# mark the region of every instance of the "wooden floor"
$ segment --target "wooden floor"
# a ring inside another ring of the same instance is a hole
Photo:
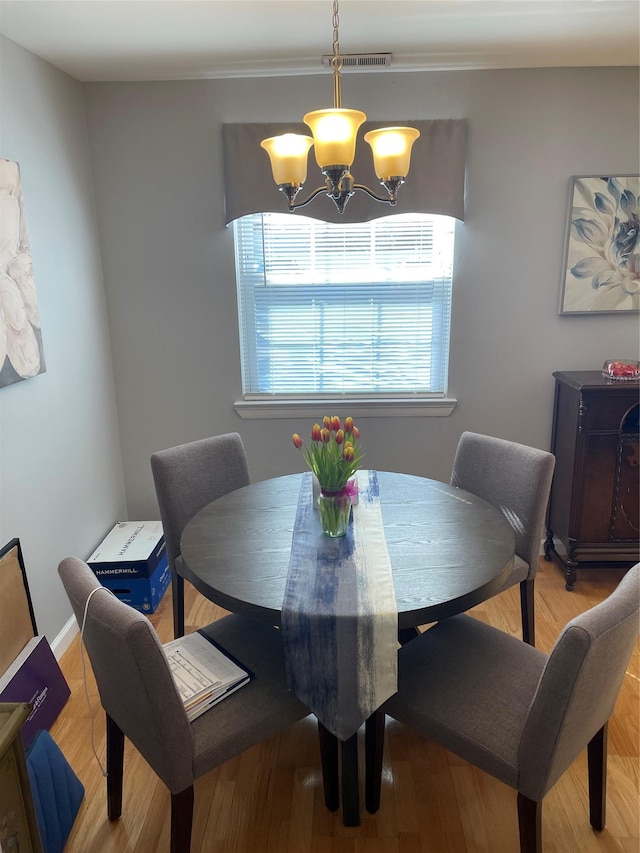
[[[193,852],[214,853],[505,853],[519,851],[515,791],[395,722],[388,722],[381,809],[374,817],[363,811],[360,827],[343,828],[340,813],[330,814],[323,805],[315,718],[309,717],[280,735],[216,769],[196,783]],[[123,816],[112,825],[106,817],[105,783],[91,749],[90,718],[84,695],[77,637],[60,662],[73,693],[51,733],[86,788],[86,796],[64,853],[163,853],[169,849],[169,793],[136,751],[126,743]],[[586,755],[581,755],[545,799],[543,814],[544,853],[637,853],[640,849],[639,810],[639,654],[636,646],[609,729],[609,757],[607,826],[600,834],[591,829],[588,818]],[[547,652],[566,621],[605,598],[624,574],[621,570],[580,570],[574,592],[566,592],[560,568],[541,559],[536,588],[537,646]],[[517,589],[511,589],[472,611],[475,616],[519,637],[519,606]],[[187,585],[187,630],[214,621],[222,612]],[[87,685],[95,718],[95,746],[104,763],[104,720],[90,668]],[[163,642],[172,638],[170,591],[151,618]]]

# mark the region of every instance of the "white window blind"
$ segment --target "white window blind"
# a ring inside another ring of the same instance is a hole
[[[333,224],[287,214],[261,213],[246,216],[234,221],[243,382],[244,395],[429,394],[442,396],[446,392],[455,222],[452,217],[420,214],[402,214],[363,223]]]

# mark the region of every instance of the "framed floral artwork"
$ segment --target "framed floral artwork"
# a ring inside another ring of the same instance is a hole
[[[45,372],[45,365],[40,327],[40,320],[24,208],[19,167],[17,162],[0,158],[0,388]]]
[[[640,310],[640,213],[639,209],[640,175],[630,176],[575,176],[571,177],[560,307],[560,314],[612,313]]]

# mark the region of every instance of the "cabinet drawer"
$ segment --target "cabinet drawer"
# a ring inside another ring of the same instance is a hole
[[[637,386],[626,391],[622,390],[617,394],[610,393],[603,395],[587,391],[582,393],[583,407],[588,431],[610,431],[619,432],[622,421],[629,410],[639,402]]]

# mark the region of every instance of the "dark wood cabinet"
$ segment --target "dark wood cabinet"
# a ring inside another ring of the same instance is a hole
[[[639,434],[640,383],[636,381],[617,381],[604,378],[599,371],[554,372],[555,388],[551,451],[557,457],[548,510],[545,559],[551,560],[553,553],[565,568],[567,589],[572,589],[576,580],[576,569],[592,566],[629,566],[640,560],[640,464]],[[563,544],[566,554],[557,549],[553,538]]]

